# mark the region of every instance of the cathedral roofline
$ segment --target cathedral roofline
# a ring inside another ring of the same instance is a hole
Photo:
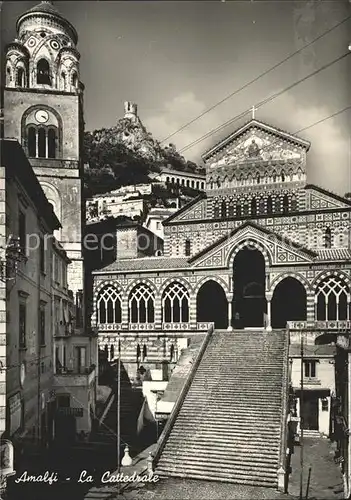
[[[164,225],[166,225],[170,222],[176,217],[177,217],[192,206],[202,199],[206,198],[207,197],[206,193],[202,193],[185,205],[161,223]]]
[[[342,202],[350,206],[351,206],[351,201],[347,198],[343,197],[316,185],[312,184],[306,184],[304,188],[308,190],[309,189],[311,189],[320,192],[320,193],[331,197],[338,201]]]
[[[295,242],[288,238],[284,238],[278,234],[274,232],[267,229],[266,228],[251,221],[246,221],[241,225],[236,228],[228,234],[222,237],[217,240],[212,244],[190,258],[189,261],[190,264],[194,263],[198,258],[203,257],[207,253],[223,243],[233,236],[237,233],[248,227],[258,230],[270,236],[273,235],[278,241],[288,243],[293,249],[301,251],[308,255],[310,257],[315,258],[319,255],[317,253]]]
[[[219,142],[203,154],[202,157],[203,161],[205,161],[225,147],[250,128],[253,127],[258,127],[266,131],[266,132],[281,136],[283,138],[306,149],[307,152],[312,144],[308,141],[291,134],[287,132],[255,119],[252,119],[235,131],[227,137]]]

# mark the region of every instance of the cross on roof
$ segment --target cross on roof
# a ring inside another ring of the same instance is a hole
[[[255,111],[257,111],[257,107],[256,109],[254,105],[252,107],[252,119],[255,119]]]

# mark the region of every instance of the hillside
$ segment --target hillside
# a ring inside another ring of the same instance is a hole
[[[85,133],[84,138],[85,188],[86,196],[110,191],[124,185],[149,182],[148,173],[159,171],[161,167],[167,166],[176,170],[203,173],[203,169],[192,162],[188,161],[178,153],[174,145],[163,146],[153,138],[151,133],[147,131],[136,113],[136,105],[135,112],[126,112],[125,116],[117,121],[116,125],[110,128],[104,128]]]

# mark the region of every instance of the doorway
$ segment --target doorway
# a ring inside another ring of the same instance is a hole
[[[251,247],[247,247],[237,253],[234,262],[233,276],[234,286],[233,309],[234,328],[257,327],[263,327],[264,323],[264,315],[266,311],[265,286],[265,262],[262,253],[256,249]]]
[[[304,398],[302,406],[303,429],[307,430],[314,430],[319,431],[319,399],[317,394],[311,391],[306,391],[304,394]]]

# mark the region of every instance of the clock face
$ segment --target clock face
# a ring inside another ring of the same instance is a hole
[[[48,121],[49,117],[48,112],[45,110],[38,110],[35,114],[35,116],[36,120],[40,123],[44,123]]]

